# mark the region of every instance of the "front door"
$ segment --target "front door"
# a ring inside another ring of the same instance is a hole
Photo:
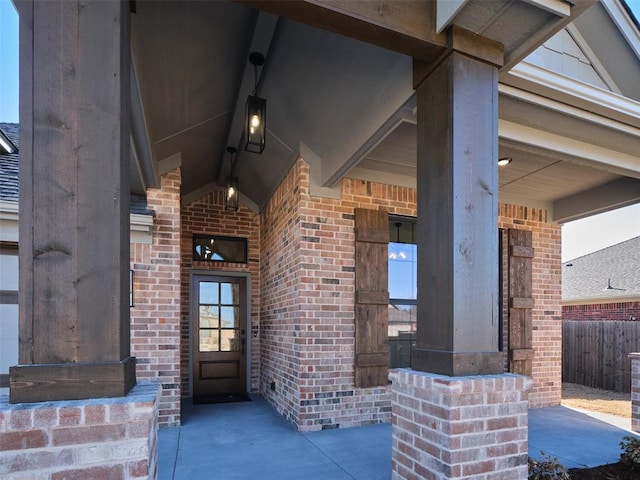
[[[246,297],[246,277],[237,277],[194,275],[192,285],[191,320],[193,362],[193,398],[222,394],[246,393],[246,364],[245,343],[247,318]]]

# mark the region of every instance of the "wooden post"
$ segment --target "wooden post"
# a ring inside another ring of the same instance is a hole
[[[129,33],[128,2],[51,2],[17,1],[20,19],[20,110],[21,124],[20,227],[20,334],[19,365],[10,369],[10,401],[14,403],[116,396],[126,395],[135,384],[135,360],[130,357],[128,289],[129,251]]]
[[[498,194],[498,69],[494,62],[479,59],[500,56],[494,44],[467,32],[452,29],[449,33],[450,49],[438,64],[428,66],[415,64],[414,79],[417,85],[418,145],[417,183],[418,187],[418,296],[417,341],[412,363],[414,369],[452,376],[503,373],[503,359],[498,350],[498,239],[497,216]],[[458,51],[457,45],[463,46],[464,51]]]

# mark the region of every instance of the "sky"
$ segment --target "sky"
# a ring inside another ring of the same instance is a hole
[[[18,123],[18,17],[11,0],[0,0],[0,72],[3,72],[0,76],[0,122],[14,123]]]
[[[568,223],[562,226],[562,260],[567,261],[640,235],[640,203],[632,206]],[[18,17],[11,0],[0,0],[0,72],[0,122],[18,123]],[[627,3],[635,14],[636,18],[640,19],[640,0],[627,0]]]

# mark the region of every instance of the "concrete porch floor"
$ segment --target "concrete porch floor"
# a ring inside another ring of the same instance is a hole
[[[252,402],[192,406],[190,398],[183,401],[182,426],[159,430],[159,480],[191,480],[203,478],[226,480],[262,479],[269,480],[389,480],[391,476],[391,424],[379,424],[362,427],[299,433],[259,395],[252,395]],[[583,466],[596,466],[618,461],[620,452],[619,442],[623,436],[629,434],[630,423],[607,418],[603,421],[581,412],[562,407],[551,407],[529,411],[529,455],[539,459],[541,451],[556,457],[568,468]]]

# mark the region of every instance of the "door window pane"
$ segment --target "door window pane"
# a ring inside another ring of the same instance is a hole
[[[220,319],[222,328],[234,328],[237,326],[237,322],[239,313],[239,309],[236,307],[220,307],[221,315]]]
[[[218,306],[200,306],[199,311],[199,324],[200,328],[215,328],[219,327]]]
[[[239,285],[235,283],[221,283],[221,299],[220,303],[226,305],[237,305],[239,296]]]
[[[199,303],[202,304],[214,305],[218,304],[219,296],[218,292],[219,288],[219,284],[216,282],[207,282],[201,281],[199,286],[200,292]]]
[[[200,329],[199,332],[200,336],[199,343],[199,348],[200,352],[214,352],[219,351],[219,331],[214,329],[209,330],[207,329]]]
[[[237,330],[233,329],[227,330],[221,330],[221,347],[220,351],[233,352],[240,351],[240,343],[239,339],[237,335]]]

